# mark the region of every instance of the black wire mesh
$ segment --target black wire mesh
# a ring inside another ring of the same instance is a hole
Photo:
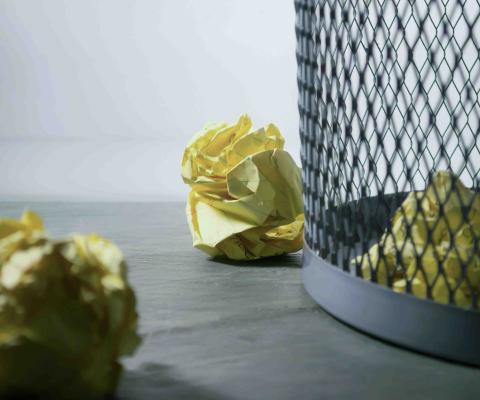
[[[307,245],[321,257],[349,273],[416,296],[475,309],[479,308],[480,278],[480,201],[476,193],[480,185],[480,148],[477,140],[480,135],[479,81],[480,77],[480,0],[383,0],[295,0],[299,101],[305,209],[305,238]]]

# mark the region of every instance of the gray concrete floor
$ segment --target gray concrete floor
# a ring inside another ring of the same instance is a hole
[[[138,296],[141,320],[140,329],[145,341],[134,357],[124,360],[125,372],[118,393],[118,399],[199,399],[239,399],[475,399],[480,395],[480,370],[438,360],[395,347],[362,334],[342,324],[324,312],[307,295],[301,284],[301,254],[297,254],[250,263],[227,263],[213,260],[193,248],[186,223],[183,204],[175,203],[36,203],[27,205],[44,215],[48,231],[55,237],[73,232],[97,232],[113,240],[124,250],[129,266],[129,276]],[[27,203],[0,203],[0,216],[18,216]]]

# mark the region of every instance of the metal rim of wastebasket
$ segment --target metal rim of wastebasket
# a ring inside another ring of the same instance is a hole
[[[330,314],[345,323],[366,333],[387,341],[416,351],[448,360],[480,367],[480,312],[463,309],[459,307],[437,303],[430,300],[419,299],[409,294],[401,294],[381,285],[365,281],[358,277],[351,275],[321,258],[305,243],[303,254],[303,280],[306,290],[317,303]]]

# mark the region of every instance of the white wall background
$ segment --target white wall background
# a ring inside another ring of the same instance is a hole
[[[180,178],[180,162],[182,151],[189,138],[209,120],[235,120],[240,113],[249,112],[256,126],[274,121],[286,136],[287,148],[298,161],[299,150],[293,0],[0,0],[0,200],[24,198],[75,200],[136,200],[183,199],[188,190]]]

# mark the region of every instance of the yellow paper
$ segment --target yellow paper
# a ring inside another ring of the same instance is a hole
[[[185,150],[182,162],[182,175],[184,182],[190,185],[191,191],[188,196],[187,215],[194,246],[213,256],[224,256],[237,260],[254,259],[297,251],[303,246],[303,210],[301,172],[289,154],[283,150],[284,140],[276,125],[270,124],[257,130],[252,130],[252,123],[248,115],[242,115],[235,124],[222,123],[207,125],[203,131],[195,135]]]
[[[374,270],[377,283],[386,285],[390,276],[395,292],[406,292],[408,282],[415,297],[429,298],[442,303],[449,303],[452,299],[458,306],[471,307],[473,295],[480,295],[480,256],[474,242],[480,240],[480,197],[477,193],[467,189],[457,177],[446,171],[438,171],[424,192],[411,192],[392,218],[391,229],[385,232],[378,243],[372,246],[366,254],[355,258],[353,262],[360,265],[364,279],[373,280]]]
[[[0,218],[0,397],[12,395],[36,396],[40,398],[70,399],[101,398],[114,392],[122,368],[117,359],[124,355],[131,354],[139,344],[139,338],[136,332],[137,316],[135,309],[135,296],[127,281],[125,264],[121,252],[114,244],[96,235],[76,235],[61,241],[54,241],[46,237],[41,219],[35,214],[28,210],[19,221]]]

